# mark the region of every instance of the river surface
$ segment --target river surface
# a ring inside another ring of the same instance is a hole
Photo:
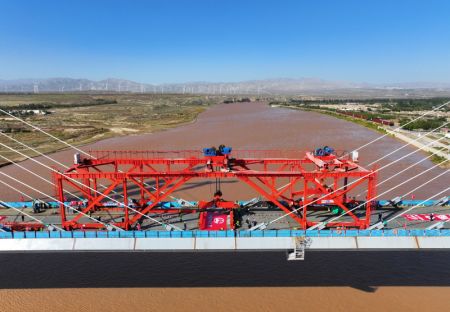
[[[74,254],[52,253],[22,253],[0,254],[0,311],[160,311],[278,311],[411,311],[448,310],[450,306],[450,254],[446,252],[372,252],[308,253],[305,261],[287,262],[284,253],[82,253]],[[350,151],[376,139],[380,134],[355,124],[316,113],[269,107],[263,103],[220,104],[201,114],[194,123],[162,132],[109,139],[82,148],[86,150],[97,149],[163,150],[198,149],[223,143],[237,149],[262,149],[309,150],[326,145],[332,146],[336,149]],[[378,192],[392,190],[381,197],[386,198],[403,194],[419,186],[425,185],[413,192],[416,198],[428,198],[449,186],[449,174],[425,184],[430,179],[443,172],[427,159],[418,165],[380,186]],[[388,136],[360,150],[361,165],[366,165],[406,144]],[[54,192],[52,187],[14,166],[7,166],[1,170],[49,194]],[[380,171],[379,182],[425,157],[423,153],[417,152]],[[208,198],[211,189],[209,185],[188,184],[178,195],[188,199]],[[225,183],[223,189],[226,199],[251,198],[255,193],[235,183]],[[378,162],[379,166],[383,166],[415,150],[408,146]],[[49,170],[27,159],[22,165],[50,179]],[[49,156],[70,165],[74,151],[63,151]],[[1,200],[17,200],[20,196],[2,186],[0,193]],[[392,188],[410,177],[431,169],[398,189]],[[36,197],[42,197],[10,181],[6,181]],[[35,159],[54,166],[49,160],[39,157]]]

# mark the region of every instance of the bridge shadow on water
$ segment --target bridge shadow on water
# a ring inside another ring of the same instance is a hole
[[[307,251],[305,261],[287,261],[285,252],[101,252],[53,253],[48,252],[16,253],[0,253],[0,289],[31,288],[136,287],[238,287],[348,286],[370,292],[381,286],[450,286],[450,251],[354,251],[337,252],[323,251]]]

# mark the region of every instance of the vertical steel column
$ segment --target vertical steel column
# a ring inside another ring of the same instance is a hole
[[[308,180],[306,179],[304,179],[303,198],[303,208],[302,225],[302,229],[304,229],[304,231],[307,227],[307,209],[308,195],[309,197],[308,190]]]
[[[373,199],[377,196],[376,193],[377,171],[374,166],[374,168],[368,178],[368,190],[367,195],[366,212],[366,216],[363,228],[366,228],[370,226],[370,221],[371,213],[372,209],[375,204],[375,202]]]
[[[60,173],[53,172],[54,179],[56,183],[57,187],[57,192],[58,192],[57,196],[60,202],[60,206],[61,224],[64,229],[66,222],[66,212],[65,210],[66,208],[64,204],[65,199],[64,198],[63,184],[62,177],[58,174]]]
[[[124,207],[124,212],[125,216],[124,218],[124,222],[123,229],[124,227],[127,231],[129,228],[129,209],[126,207],[130,204],[128,203],[127,186],[127,180],[125,177],[123,180],[123,189]]]
[[[144,184],[144,179],[146,179],[142,176],[140,180],[140,187],[141,185],[140,194],[140,205],[143,206],[146,204],[144,188],[145,182]],[[143,173],[143,165],[141,161],[139,168],[140,173]]]

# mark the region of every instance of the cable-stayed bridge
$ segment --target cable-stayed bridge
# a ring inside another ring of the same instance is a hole
[[[449,176],[447,170],[397,197],[383,200],[384,193],[377,193],[377,186],[415,166],[431,156],[426,157],[382,181],[377,180],[377,173],[419,150],[401,156],[382,167],[363,168],[359,163],[359,151],[387,135],[382,136],[350,152],[340,152],[326,146],[304,153],[297,151],[233,151],[231,147],[222,145],[197,151],[97,151],[87,152],[64,141],[15,116],[11,116],[38,131],[72,148],[77,152],[72,166],[51,167],[2,142],[1,147],[17,153],[52,172],[52,181],[43,177],[0,154],[2,158],[39,179],[54,186],[55,194],[48,194],[0,170],[0,184],[28,199],[20,202],[0,202],[2,208],[0,250],[217,250],[290,249],[289,260],[304,259],[305,249],[382,249],[449,248],[448,220],[449,183],[427,199],[408,201],[406,198],[435,179]],[[198,200],[188,201],[173,194],[191,180],[215,182],[214,192]],[[232,201],[226,200],[220,185],[226,180],[233,180],[252,188],[256,197]],[[433,167],[413,174],[390,191],[413,180],[437,166],[444,165],[449,160],[445,159]],[[32,190],[43,195],[40,199],[30,197],[25,190]],[[405,145],[384,155],[381,159],[394,154],[409,144]],[[15,181],[21,188],[13,187],[8,181]],[[7,134],[1,134],[13,141],[18,141]],[[18,142],[28,150],[37,150]],[[428,112],[410,121],[424,117]],[[44,156],[60,165],[50,157]]]

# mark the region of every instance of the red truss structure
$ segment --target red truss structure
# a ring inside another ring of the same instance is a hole
[[[308,217],[313,205],[319,203],[337,206],[347,213],[351,220],[329,223],[326,227],[351,227],[363,229],[369,227],[371,211],[375,203],[372,199],[376,196],[376,170],[367,170],[360,166],[347,155],[339,157],[332,153],[321,157],[314,152],[282,151],[235,151],[225,154],[219,152],[213,155],[196,151],[93,151],[90,158],[75,157],[75,164],[64,172],[54,173],[57,196],[64,202],[64,190],[77,191],[87,202],[79,209],[86,214],[101,209],[119,211],[123,213],[122,218],[113,225],[128,230],[143,218],[143,214],[149,216],[170,210],[162,209],[159,203],[170,200],[170,196],[187,182],[193,180],[235,179],[250,186],[257,195],[272,203],[298,223],[299,228],[305,229],[317,223]],[[62,204],[60,210],[62,225],[65,229],[88,228],[101,228],[102,225],[91,220],[86,221],[80,214],[69,214]],[[357,215],[350,210],[352,199],[350,195],[356,188],[366,190],[368,202],[364,208],[365,212]],[[140,197],[133,202],[133,209],[139,210],[140,214],[112,201],[106,197],[113,197],[122,203],[131,204],[129,192],[131,188],[138,191],[138,195],[134,194],[133,198]],[[196,212],[203,207],[170,208],[171,211]],[[236,204],[231,203],[222,205],[231,210],[236,209]],[[120,200],[114,193],[121,193]],[[205,206],[204,202],[199,201],[199,206]],[[99,188],[100,183],[107,188]],[[300,207],[297,212],[291,212]]]

